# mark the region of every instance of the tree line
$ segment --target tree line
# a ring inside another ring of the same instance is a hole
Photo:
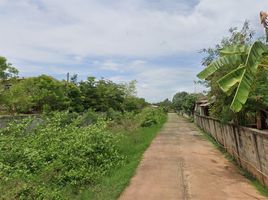
[[[85,110],[91,109],[97,112],[106,112],[109,110],[120,111],[118,112],[132,111],[137,112],[149,104],[144,100],[146,99],[136,97],[136,90],[135,81],[123,84],[118,84],[106,79],[98,79],[95,77],[89,76],[86,80],[78,82],[77,75],[72,76],[69,82],[65,80],[59,80],[47,75],[41,75],[37,77],[23,78],[25,79],[18,78],[18,70],[7,62],[6,58],[0,56],[0,112],[9,114],[24,113],[40,113],[52,111],[60,111],[67,110],[71,112],[82,112]]]

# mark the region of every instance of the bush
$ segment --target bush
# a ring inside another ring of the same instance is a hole
[[[123,167],[127,161],[125,152],[122,152],[122,139],[133,135],[125,133],[131,133],[137,128],[141,126],[146,127],[161,123],[165,117],[165,113],[161,109],[147,108],[137,115],[132,112],[125,112],[119,119],[112,121],[119,125],[117,130],[123,134],[116,134],[107,128],[107,121],[101,118],[99,114],[89,111],[80,116],[76,113],[60,112],[50,113],[41,118],[28,118],[21,121],[15,121],[11,123],[5,128],[0,130],[0,199],[72,199],[81,191],[88,187],[95,186],[100,183],[103,177],[109,174],[111,170],[119,166]]]
[[[107,112],[106,113],[107,119],[114,120],[116,120],[117,121],[122,119],[124,115],[123,116],[122,112],[118,111],[113,110],[115,109],[109,108]]]
[[[159,124],[161,121],[165,116],[165,111],[164,113],[163,109],[157,108],[147,108],[143,110],[137,117],[138,118],[140,122],[140,126],[143,127],[149,127],[155,125],[155,124]]]
[[[20,123],[13,123],[6,128],[0,130],[0,193],[1,198],[6,199],[62,199],[66,198],[66,192],[77,192],[84,187],[96,183],[102,176],[106,174],[113,168],[119,165],[124,161],[124,157],[120,155],[117,147],[118,137],[106,129],[106,122],[100,119],[93,125],[81,127],[77,126],[77,117],[73,116],[69,117],[68,113],[55,113],[50,119],[46,118],[44,123],[39,125],[37,129],[33,129],[31,133],[24,135],[24,131],[31,121],[31,119],[24,120]]]

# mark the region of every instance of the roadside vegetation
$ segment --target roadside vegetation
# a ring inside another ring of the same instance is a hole
[[[263,38],[254,38],[254,30],[251,29],[248,21],[245,21],[241,29],[235,28],[230,28],[229,35],[224,38],[212,48],[205,48],[200,51],[205,54],[201,64],[205,67],[197,76],[203,80],[198,82],[209,89],[206,96],[202,95],[207,100],[208,110],[205,115],[218,119],[223,123],[230,122],[237,125],[247,126],[260,129],[268,129],[268,52],[267,41],[265,42]],[[203,136],[215,145],[226,157],[230,161],[237,166],[240,173],[249,179],[259,192],[268,197],[268,189],[251,174],[240,167],[233,157],[228,153],[224,147],[220,144],[210,135],[203,132]]]
[[[18,71],[4,57],[0,57],[0,114],[11,115],[26,114],[37,114],[18,120],[12,121],[4,128],[0,129],[0,199],[86,199],[116,199],[127,185],[141,159],[142,155],[166,120],[166,113],[163,107],[152,106],[143,99],[136,96],[136,81],[122,84],[118,84],[106,79],[98,79],[89,76],[86,80],[78,81],[78,75],[73,75],[69,81],[65,80],[61,81],[46,75],[36,77],[24,78],[18,78]]]
[[[143,153],[149,146],[152,140],[156,135],[166,120],[166,115],[159,111],[155,111],[158,117],[156,119],[147,115],[147,122],[143,121],[141,124],[142,127],[139,127],[135,129],[131,128],[121,130],[120,135],[122,136],[118,146],[119,148],[119,152],[125,157],[124,164],[120,168],[114,169],[108,174],[101,179],[99,184],[89,188],[81,194],[80,198],[84,200],[91,199],[108,200],[117,199],[123,190],[129,183],[130,179],[134,174],[137,167],[142,158]],[[149,110],[145,111],[150,115],[152,115]]]
[[[197,76],[201,79],[197,83],[206,87],[207,91],[200,94],[189,94],[186,92],[179,92],[174,96],[172,101],[174,109],[180,114],[192,119],[193,114],[209,117],[220,120],[223,123],[231,123],[235,125],[247,126],[253,128],[264,129],[268,129],[268,51],[267,42],[262,38],[254,38],[254,32],[250,27],[249,21],[245,21],[241,29],[236,28],[230,28],[229,34],[213,47],[205,48],[199,52],[205,55],[201,63],[205,67]],[[264,195],[268,196],[268,189],[248,172],[242,169],[232,156],[230,156],[222,146],[209,134],[203,133],[203,137],[211,142],[233,163],[238,167],[240,173],[249,179],[254,186]]]
[[[208,99],[214,99],[209,108],[209,115],[218,119],[224,122],[229,122],[231,121],[239,125],[247,125],[256,123],[261,124],[260,120],[267,118],[268,98],[268,75],[267,60],[268,48],[263,39],[254,39],[254,30],[251,29],[248,21],[246,21],[241,29],[235,28],[230,28],[229,35],[224,38],[212,48],[206,48],[202,50],[205,55],[201,64],[206,68],[198,74],[198,77],[205,80],[202,84],[208,87]]]
[[[89,111],[81,115],[65,112],[55,112],[45,115],[40,118],[27,118],[21,121],[16,121],[12,122],[5,128],[0,130],[0,193],[1,199],[90,199],[90,196],[101,197],[100,199],[116,199],[127,184],[141,158],[142,154],[148,146],[155,135],[166,119],[166,115],[161,109],[151,108],[146,108],[137,114],[131,113],[119,114],[118,112],[115,119]]]
[[[204,56],[201,63],[204,68],[197,76],[201,79],[194,84],[201,84],[206,90],[201,93],[191,94],[182,91],[175,94],[172,100],[172,106],[178,113],[186,115],[191,118],[195,112],[198,114],[199,110],[195,110],[195,103],[203,101],[207,104],[202,106],[206,107],[205,115],[218,119],[223,123],[231,122],[238,125],[261,129],[268,129],[268,48],[264,38],[258,38],[254,37],[254,30],[251,29],[248,21],[245,21],[241,29],[234,27],[229,29],[229,33],[217,44],[213,47],[204,48],[200,51]]]

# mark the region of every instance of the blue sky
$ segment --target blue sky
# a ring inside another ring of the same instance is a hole
[[[203,0],[63,0],[0,0],[0,23],[1,27],[0,48],[0,55],[4,56],[20,70],[20,75],[25,77],[34,76],[45,73],[60,79],[65,78],[67,72],[78,74],[80,79],[84,79],[88,76],[104,77],[117,82],[126,82],[134,79],[138,81],[137,86],[139,96],[145,98],[152,103],[167,98],[171,98],[177,91],[186,91],[190,92],[201,91],[202,87],[194,87],[197,72],[201,70],[200,62],[202,57],[198,52],[202,48],[213,46],[225,35],[230,27],[242,25],[245,19],[250,20],[252,27],[256,30],[258,35],[264,34],[259,22],[259,11],[264,10],[268,11],[268,0],[227,0],[223,1]]]

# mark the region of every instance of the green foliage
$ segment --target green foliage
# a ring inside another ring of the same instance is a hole
[[[28,85],[24,84],[24,82],[14,82],[12,87],[10,89],[6,90],[1,94],[1,98],[0,102],[9,113],[29,113],[33,107],[34,106],[34,102],[33,101],[32,96],[28,88]]]
[[[191,116],[193,115],[196,99],[196,94],[189,94],[186,92],[179,92],[175,94],[172,101],[174,108],[177,112],[183,113],[188,115]]]
[[[154,126],[146,127],[130,130],[123,131],[123,136],[119,144],[118,144],[120,151],[125,158],[125,165],[118,168],[113,169],[109,175],[103,177],[100,183],[83,191],[79,199],[84,200],[92,199],[97,200],[114,200],[118,198],[122,192],[127,186],[129,183],[131,178],[135,173],[137,167],[145,151],[149,146],[151,142],[163,125],[167,118],[167,115],[163,113],[164,114],[161,122]]]
[[[175,94],[172,100],[172,103],[175,109],[175,110],[180,111],[182,111],[182,106],[185,99],[188,94],[187,92],[179,92]]]
[[[221,78],[217,81],[220,87],[225,93],[230,94],[236,87],[237,89],[230,106],[230,108],[235,112],[239,112],[247,100],[256,76],[258,68],[264,64],[262,61],[265,60],[265,57],[268,52],[268,48],[260,41],[255,41],[249,48],[247,45],[243,45],[228,47],[220,51],[222,57],[215,61],[211,62],[211,64],[198,74],[198,77],[203,79],[207,78],[212,75],[218,70],[222,67],[235,67],[235,69],[231,70]]]
[[[106,115],[107,119],[117,121],[117,122],[122,119],[124,115],[123,114],[123,113],[119,111],[115,111],[115,110],[111,108],[110,107],[106,113]]]
[[[14,198],[25,199],[65,199],[68,193],[75,193],[87,186],[93,185],[113,168],[124,163],[124,156],[120,155],[117,145],[119,137],[106,129],[106,122],[100,119],[95,124],[88,126],[78,127],[76,122],[82,120],[78,117],[65,113],[55,113],[49,118],[45,118],[45,123],[38,125],[38,128],[26,134],[24,131],[32,119],[27,119],[18,124],[18,122],[12,123],[6,128],[0,130],[0,147],[1,151],[0,160],[0,197],[6,199]]]
[[[137,81],[135,80],[133,80],[128,83],[124,84],[124,92],[126,97],[136,97],[137,93],[136,88]]]
[[[156,105],[161,107],[165,112],[171,112],[173,110],[173,106],[172,102],[168,99],[165,99],[165,100],[156,104]]]
[[[83,190],[98,185],[103,178],[119,167],[121,168],[127,164],[128,154],[121,149],[126,145],[121,141],[131,140],[135,138],[135,142],[144,143],[136,136],[129,133],[140,129],[140,127],[153,127],[162,125],[167,116],[161,109],[151,108],[146,108],[138,114],[130,113],[125,113],[114,119],[118,123],[124,124],[129,129],[117,129],[115,133],[112,128],[108,126],[111,121],[105,121],[100,115],[90,110],[81,115],[74,112],[53,112],[42,116],[42,118],[27,118],[20,121],[11,122],[7,127],[0,130],[0,199],[71,199],[79,194]],[[138,136],[142,138],[147,138],[147,136]],[[131,124],[138,127],[133,128]]]
[[[77,83],[77,76],[72,77],[72,82],[68,83],[65,81],[59,81],[49,76],[43,75],[42,76],[17,80],[10,80],[11,87],[5,90],[1,93],[0,106],[5,109],[9,113],[47,113],[53,111],[59,111],[68,110],[71,112],[76,112],[81,113],[85,110],[91,109],[98,112],[106,112],[111,109],[117,112],[131,112],[133,111],[137,113],[149,104],[144,100],[146,99],[136,97],[135,81],[133,81],[128,84],[117,84],[109,80],[102,79],[98,80],[94,77],[90,77],[85,81]]]
[[[108,120],[113,120],[109,122],[109,127],[115,131],[121,130],[130,131],[136,130],[141,127],[149,127],[155,125],[160,124],[161,120],[166,116],[166,114],[162,108],[157,108],[147,107],[143,109],[138,113],[134,112],[123,112],[125,113],[117,112],[115,111],[110,109],[107,113]]]
[[[69,106],[69,110],[72,112],[79,112],[79,113],[84,111],[83,101],[82,94],[81,90],[80,89],[77,85],[73,83],[69,83],[67,86],[67,92],[66,90],[67,96],[67,97],[70,103]]]
[[[128,97],[126,97],[123,104],[123,109],[128,112],[133,112],[131,111],[137,112],[141,111],[141,110],[147,106],[148,106],[148,104],[145,100],[144,98],[140,98],[132,96]]]
[[[163,109],[151,108],[145,108],[141,113],[137,115],[137,120],[138,118],[140,122],[139,122],[141,127],[148,127],[152,126],[156,124],[160,124],[160,123],[165,115]]]
[[[103,79],[99,80],[97,80],[93,77],[89,77],[86,81],[81,82],[79,86],[83,96],[83,105],[85,109],[92,108],[96,111],[105,112],[110,108],[114,109],[115,110],[122,110],[122,106],[124,99],[124,89],[122,85],[120,85],[116,84],[111,81]]]
[[[243,61],[243,56],[234,54],[236,55],[227,55],[219,58],[219,59],[212,62],[203,70],[197,75],[200,79],[205,79],[210,76],[214,74],[216,71],[222,67],[236,66],[240,65]]]
[[[9,63],[7,63],[7,61],[5,57],[1,57],[0,55],[0,80],[4,80],[8,78],[15,77],[18,75],[18,70]]]
[[[210,106],[210,115],[224,121],[229,121],[233,120],[240,124],[244,124],[246,114],[247,115],[253,115],[249,112],[256,113],[257,108],[264,108],[266,104],[265,102],[267,91],[263,88],[267,88],[267,80],[265,77],[266,73],[263,66],[258,64],[262,63],[266,66],[266,54],[263,54],[263,49],[268,48],[259,42],[257,42],[253,45],[252,39],[254,32],[250,28],[248,22],[245,22],[242,29],[232,28],[230,30],[230,35],[226,37],[218,44],[213,48],[204,49],[202,50],[206,55],[202,62],[202,66],[209,66],[199,74],[201,78],[207,78],[206,84],[210,89],[208,95],[209,98],[214,98],[215,102]],[[239,113],[235,113],[231,110],[240,111]],[[240,60],[242,61],[242,66],[241,64]]]
[[[69,104],[68,99],[65,94],[66,86],[63,82],[58,81],[51,77],[44,75],[32,78],[28,78],[24,80],[14,81],[11,88],[4,91],[2,95],[2,99],[1,102],[6,108],[10,113],[29,113],[33,111],[40,112],[44,110],[63,110],[67,108]]]
[[[194,108],[195,106],[196,98],[196,94],[191,94],[187,95],[183,104],[182,103],[182,108],[183,112],[191,116],[193,115]]]

